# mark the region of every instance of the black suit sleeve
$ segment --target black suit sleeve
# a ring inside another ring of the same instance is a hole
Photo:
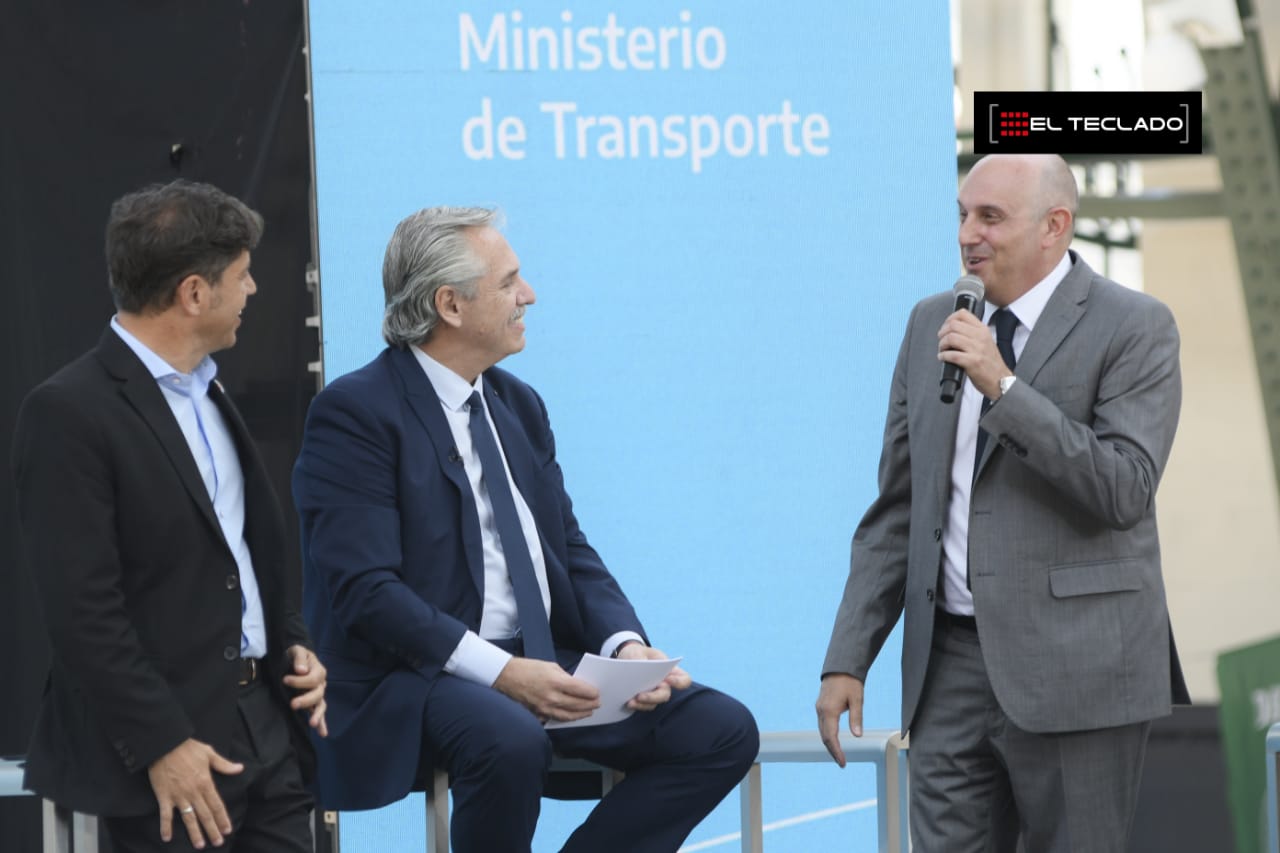
[[[16,426],[12,460],[21,528],[29,567],[33,574],[58,665],[66,669],[82,694],[85,714],[92,713],[128,770],[141,770],[193,734],[193,725],[166,681],[146,658],[127,606],[117,532],[116,458],[108,435],[81,396],[57,385],[42,385],[23,403]]]

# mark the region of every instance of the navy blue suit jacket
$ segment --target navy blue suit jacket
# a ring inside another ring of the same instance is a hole
[[[328,739],[314,739],[319,759],[318,800],[327,808],[373,808],[404,797],[414,783],[421,750],[423,712],[431,684],[467,630],[479,631],[484,578],[481,536],[474,498],[438,396],[411,351],[387,348],[370,364],[331,383],[312,403],[292,484],[301,521],[304,568],[304,614],[328,673]],[[624,629],[644,633],[631,605],[578,526],[563,481],[544,404],[534,390],[505,371],[493,367],[484,374],[484,393],[514,480],[536,520],[549,578],[553,640],[559,650],[597,652],[608,637]]]

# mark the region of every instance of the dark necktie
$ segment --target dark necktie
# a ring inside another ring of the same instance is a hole
[[[1015,367],[1016,359],[1013,347],[1013,338],[1019,322],[1015,314],[1002,307],[994,313],[991,322],[995,326],[997,347],[1007,367],[1012,371]],[[980,425],[977,434],[975,460],[975,477],[978,464],[982,457],[988,435]],[[994,402],[984,396],[980,416],[985,415]]]
[[[490,500],[517,606],[525,656],[546,660],[555,660],[554,651],[548,619],[527,542],[524,536],[500,451],[486,417],[480,393],[474,391],[468,401],[470,409],[469,426],[472,440],[482,467],[482,478]]]

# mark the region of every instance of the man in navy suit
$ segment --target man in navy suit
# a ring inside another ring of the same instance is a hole
[[[383,271],[386,305],[382,333],[390,346],[368,365],[331,383],[313,402],[293,480],[302,523],[306,587],[304,611],[328,670],[329,738],[318,742],[318,799],[327,808],[373,808],[396,800],[425,782],[434,766],[447,768],[453,789],[452,846],[459,852],[529,851],[552,752],[588,758],[627,773],[568,840],[565,851],[675,851],[691,830],[741,779],[759,750],[756,724],[746,707],[675,669],[663,683],[629,701],[636,713],[616,724],[546,730],[545,721],[583,719],[600,704],[596,689],[569,674],[585,652],[625,659],[665,659],[649,642],[630,603],[578,526],[564,485],[545,406],[534,390],[494,364],[524,347],[524,312],[536,299],[490,209],[431,208],[402,220],[388,244]]]

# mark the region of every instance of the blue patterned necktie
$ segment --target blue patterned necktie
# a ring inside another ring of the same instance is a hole
[[[473,392],[467,403],[470,407],[469,426],[472,440],[482,466],[482,479],[489,496],[517,606],[525,656],[547,660],[555,659],[549,623],[527,542],[519,519],[503,461],[495,438],[485,415],[484,405],[479,392]]]

